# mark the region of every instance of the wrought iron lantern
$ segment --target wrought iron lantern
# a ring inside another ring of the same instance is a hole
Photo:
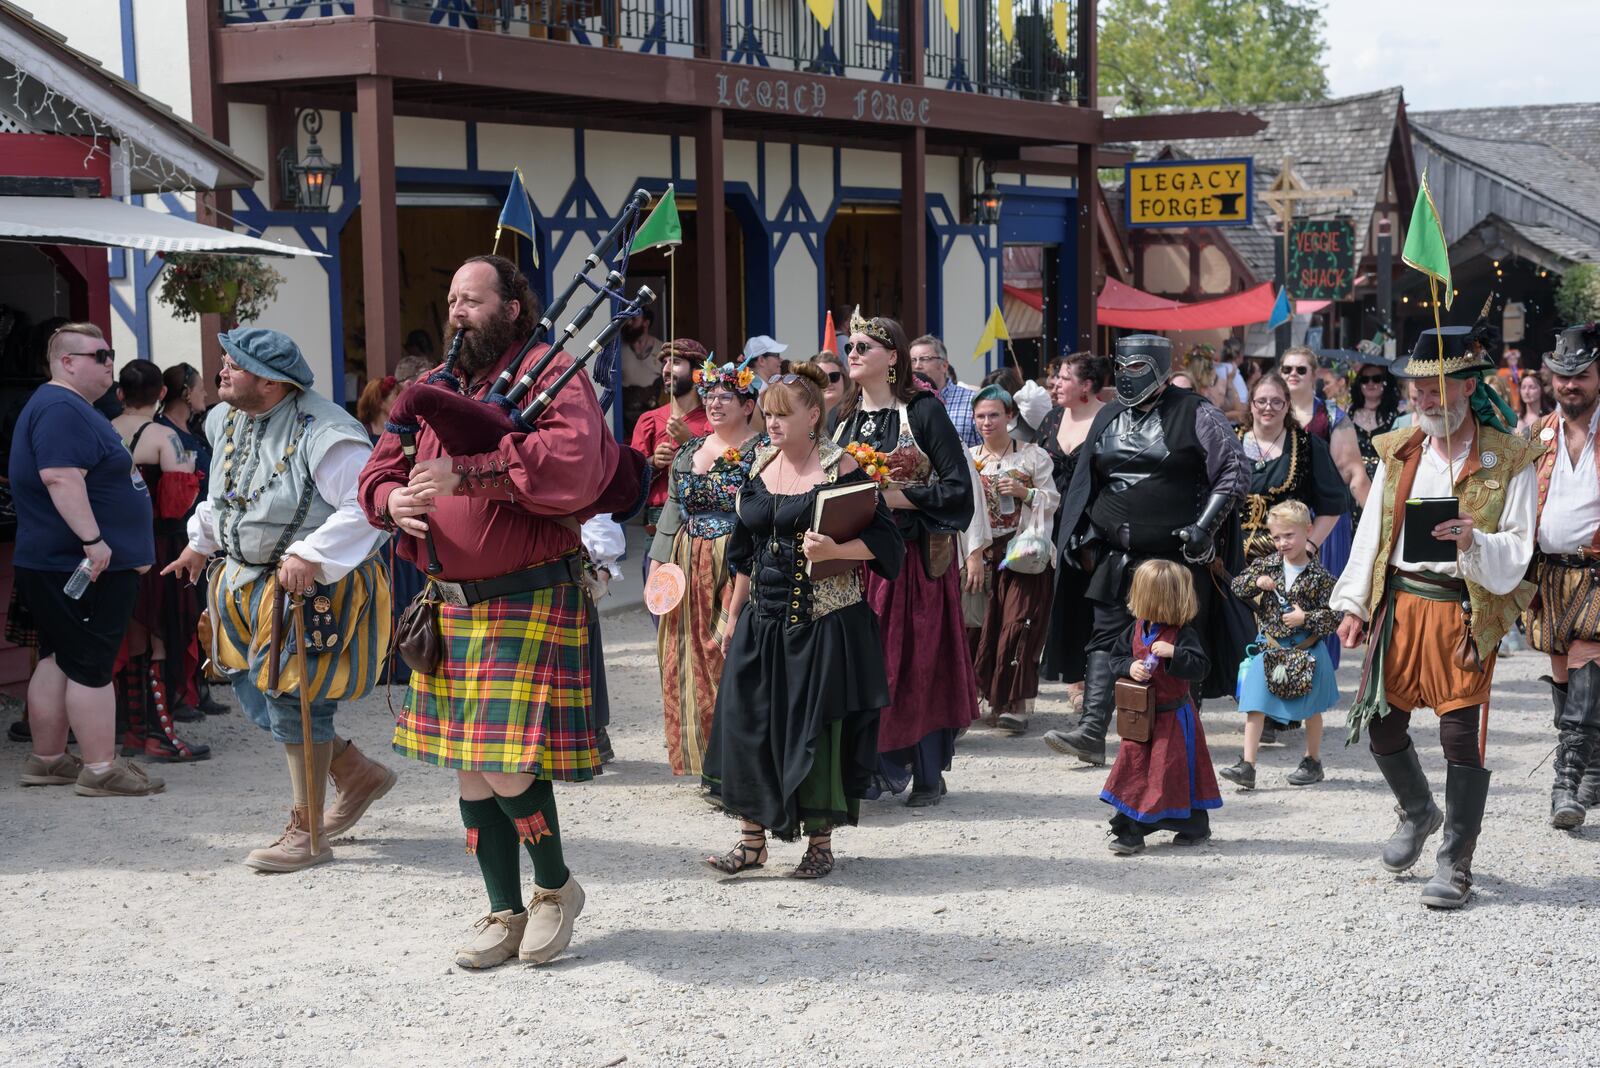
[[[997,224],[1000,220],[1003,196],[994,183],[992,171],[986,170],[984,188],[974,196],[974,217],[979,224],[986,225]]]
[[[278,158],[283,199],[302,212],[326,212],[333,181],[339,169],[326,159],[316,137],[323,127],[322,112],[309,108],[301,113],[300,124],[308,136],[305,159],[296,162],[293,148],[288,146],[280,150]]]

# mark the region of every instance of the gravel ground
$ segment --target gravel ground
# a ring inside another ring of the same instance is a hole
[[[1049,753],[1037,735],[1063,722],[1060,687],[1048,687],[1028,737],[969,734],[958,754],[944,805],[914,812],[893,799],[866,805],[861,828],[840,833],[836,873],[816,885],[782,878],[801,848],[778,843],[766,871],[725,881],[698,864],[701,853],[728,847],[735,828],[665,770],[651,628],[640,612],[606,620],[618,760],[596,784],[558,789],[568,860],[589,894],[571,952],[550,966],[465,973],[451,966],[453,950],[485,905],[474,863],[465,855],[450,773],[406,763],[399,784],[336,849],[337,862],[298,875],[258,876],[238,862],[281,827],[287,784],[281,755],[235,713],[193,730],[217,755],[204,765],[167,769],[166,795],[116,802],[15,785],[23,747],[0,749],[0,913],[0,1063],[11,1065],[491,1065],[1088,1064],[1347,1065],[1594,1065],[1600,1045],[1595,984],[1600,972],[1600,830],[1560,833],[1547,828],[1549,705],[1537,653],[1501,661],[1491,744],[1492,786],[1473,905],[1459,914],[1430,914],[1417,901],[1435,846],[1408,877],[1383,873],[1376,852],[1393,825],[1389,795],[1364,750],[1347,750],[1330,722],[1326,783],[1299,790],[1282,783],[1301,755],[1291,744],[1263,750],[1260,789],[1246,796],[1227,783],[1211,846],[1180,850],[1159,834],[1143,856],[1117,859],[1104,848],[1103,772]],[[371,753],[385,754],[390,719],[382,692],[340,714],[341,727]],[[1222,708],[1205,715],[1217,765],[1237,757],[1243,718]],[[1443,767],[1430,722],[1419,744],[1442,801]]]

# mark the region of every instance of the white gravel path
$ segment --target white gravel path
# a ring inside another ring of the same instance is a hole
[[[619,762],[595,784],[558,789],[568,860],[589,894],[571,953],[550,966],[465,973],[451,966],[453,950],[485,905],[474,862],[465,855],[450,773],[405,763],[399,785],[336,850],[337,862],[297,875],[257,876],[238,861],[281,827],[287,782],[279,751],[234,713],[193,729],[217,754],[204,765],[167,769],[167,794],[131,801],[78,799],[67,788],[17,788],[23,746],[0,745],[0,1064],[13,1065],[1020,1065],[1592,1065],[1600,1060],[1600,829],[1561,834],[1546,827],[1549,765],[1528,776],[1554,743],[1540,656],[1524,652],[1499,664],[1491,738],[1493,781],[1473,904],[1460,914],[1430,914],[1416,901],[1438,838],[1410,877],[1390,877],[1376,861],[1393,821],[1389,796],[1364,749],[1347,749],[1330,722],[1326,783],[1298,790],[1281,782],[1301,754],[1290,746],[1264,750],[1260,790],[1245,796],[1226,783],[1213,845],[1185,851],[1157,836],[1144,856],[1117,859],[1104,848],[1103,772],[1049,753],[1037,735],[1061,722],[1060,687],[1049,687],[1027,738],[972,734],[960,747],[945,804],[915,813],[893,799],[866,805],[861,828],[839,833],[840,867],[819,885],[783,879],[801,847],[778,844],[764,873],[723,881],[697,863],[702,852],[727,848],[735,828],[665,770],[650,624],[634,611],[605,621]],[[385,761],[390,719],[382,693],[340,713],[340,727]],[[1237,757],[1243,718],[1220,708],[1205,715],[1217,765]],[[1430,716],[1416,735],[1442,801],[1442,764]]]

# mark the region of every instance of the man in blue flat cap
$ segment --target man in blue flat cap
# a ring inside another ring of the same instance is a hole
[[[240,327],[218,336],[225,353],[218,392],[222,403],[209,412],[205,429],[213,449],[208,495],[189,522],[189,547],[166,569],[197,581],[214,552],[223,556],[210,574],[208,600],[214,633],[212,657],[228,674],[246,715],[285,746],[294,804],[288,826],[275,844],[251,852],[244,863],[262,872],[297,871],[332,858],[328,840],[345,832],[395,781],[396,775],[335,735],[333,720],[338,701],[358,699],[372,690],[387,649],[390,626],[389,582],[377,551],[385,535],[368,524],[356,500],[357,479],[372,449],[365,428],[342,408],[313,391],[313,374],[295,342],[281,331]],[[271,623],[280,592],[303,598],[308,673],[311,677],[312,738],[304,739],[300,713],[300,679],[292,649],[294,627],[286,621],[281,648],[273,648]],[[324,784],[331,773],[338,792],[332,809],[322,815]],[[269,688],[269,657],[278,657],[277,687]],[[313,850],[313,814],[322,816]],[[313,758],[307,773],[304,747],[310,744]]]

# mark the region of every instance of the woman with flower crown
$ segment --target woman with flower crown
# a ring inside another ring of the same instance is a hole
[[[947,791],[942,773],[951,766],[956,735],[977,719],[977,689],[960,605],[959,567],[954,565],[956,536],[971,523],[975,504],[967,454],[937,393],[913,379],[905,331],[897,321],[881,317],[865,319],[853,314],[846,351],[849,373],[860,392],[842,403],[832,416],[832,438],[838,444],[863,446],[886,454],[891,480],[882,493],[905,543],[908,560],[896,578],[885,578],[870,571],[865,574],[865,593],[880,622],[892,702],[880,714],[878,738],[882,787],[897,793],[911,783],[910,807],[936,805]]]
[[[737,622],[725,639],[727,653],[703,780],[724,809],[741,820],[739,841],[728,853],[703,858],[716,871],[729,875],[766,865],[768,832],[784,841],[806,835],[807,848],[792,877],[821,879],[833,870],[832,832],[837,826],[855,824],[877,767],[877,715],[890,698],[877,619],[865,600],[861,562],[879,578],[892,579],[900,572],[905,549],[889,510],[872,484],[888,476],[877,455],[840,449],[823,431],[827,376],[818,363],[806,363],[771,381],[760,397],[771,443],[762,445],[736,506],[736,527],[726,555],[736,576],[731,615]],[[837,540],[812,529],[819,494],[870,494],[878,499],[870,521],[857,537]]]
[[[753,428],[756,392],[753,372],[708,360],[693,375],[711,430],[681,446],[668,470],[669,492],[650,551],[650,577],[664,564],[676,564],[686,578],[681,599],[661,617],[656,639],[662,685],[666,743],[672,773],[699,776],[710,733],[724,659],[723,644],[734,623],[729,614],[734,582],[725,558],[738,494],[745,483],[761,437]]]

